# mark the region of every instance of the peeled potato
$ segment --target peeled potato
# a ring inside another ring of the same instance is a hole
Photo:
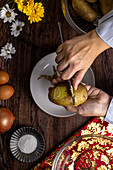
[[[58,105],[65,106],[72,106],[74,107],[79,105],[83,103],[87,100],[88,96],[86,87],[82,84],[79,84],[78,89],[76,90],[74,90],[75,98],[75,102],[74,106],[73,103],[70,91],[69,84],[67,83],[61,83],[54,86],[55,87],[51,87],[49,88],[49,92],[48,96],[50,101]]]
[[[58,105],[65,106],[72,106],[74,107],[79,105],[83,103],[87,100],[88,96],[87,90],[85,86],[83,84],[79,84],[78,89],[76,90],[74,90],[75,98],[75,102],[74,106],[73,103],[70,89],[69,84],[66,80],[64,83],[60,83],[55,85],[54,87],[50,87],[49,90],[48,97],[50,101]],[[58,76],[57,71],[53,65],[53,69],[54,73],[53,75],[41,75],[41,76],[37,78],[39,79],[44,78],[50,81],[51,82],[53,78],[56,78]]]

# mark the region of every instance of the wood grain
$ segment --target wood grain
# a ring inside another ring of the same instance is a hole
[[[25,15],[21,13],[16,9],[16,11],[18,14],[17,18],[20,20],[25,22],[25,25],[20,35],[16,38],[10,35],[10,23],[4,23],[0,18],[0,48],[10,41],[16,48],[16,53],[13,55],[11,60],[5,60],[0,56],[0,69],[7,71],[10,75],[10,79],[9,84],[13,86],[15,90],[14,96],[8,100],[4,101],[0,101],[0,105],[8,108],[12,111],[16,118],[12,127],[9,131],[3,134],[0,134],[0,169],[3,170],[21,170],[21,169],[25,170],[29,169],[35,165],[41,160],[57,146],[64,140],[68,138],[71,134],[83,125],[89,118],[78,115],[66,118],[59,118],[53,117],[42,111],[35,103],[32,98],[30,91],[30,79],[31,73],[36,63],[46,55],[56,51],[57,47],[61,44],[59,32],[57,23],[58,21],[62,22],[64,39],[66,40],[78,35],[68,24],[63,15],[61,9],[60,0],[52,1],[54,0],[47,0],[43,1],[45,8],[45,16],[43,20],[38,23],[30,24]],[[45,151],[43,155],[40,159],[35,162],[31,163],[24,163],[20,162],[12,156],[9,148],[9,144],[10,138],[13,132],[17,129],[23,126],[30,126],[35,128],[39,130],[43,134],[45,141],[46,146]],[[113,96],[113,77],[112,79],[113,71],[113,49],[109,49],[100,55],[95,61],[92,66],[96,79],[96,86],[107,92]],[[0,0],[0,8],[8,1],[4,2]]]

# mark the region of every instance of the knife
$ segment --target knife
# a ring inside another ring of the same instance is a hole
[[[75,104],[75,97],[73,85],[73,81],[72,78],[68,80],[71,93],[73,105]],[[61,27],[61,23],[59,21],[58,23],[59,31],[60,33],[61,43],[65,42],[63,40],[63,39]]]
[[[73,81],[72,78],[68,80],[70,88],[72,98],[73,106],[75,103],[75,97],[73,85]]]

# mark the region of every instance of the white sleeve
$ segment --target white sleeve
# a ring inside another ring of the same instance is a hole
[[[113,10],[111,11],[102,17],[98,22],[98,27],[96,29],[97,34],[99,35],[102,40],[103,38],[103,41],[109,45],[109,46],[113,48]]]
[[[113,97],[110,103],[109,107],[107,111],[107,113],[104,120],[113,125]]]

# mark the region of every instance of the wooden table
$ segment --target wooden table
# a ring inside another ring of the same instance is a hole
[[[16,9],[18,14],[17,18],[20,20],[25,22],[25,25],[20,35],[16,38],[10,35],[10,24],[5,22],[5,25],[1,19],[0,22],[0,50],[7,42],[11,42],[16,48],[16,54],[12,55],[12,59],[6,60],[0,57],[0,68],[8,72],[10,76],[9,84],[13,86],[15,90],[14,95],[8,100],[4,101],[0,101],[0,105],[9,108],[13,113],[16,118],[12,127],[9,131],[3,134],[0,134],[0,170],[19,170],[21,169],[26,170],[31,168],[39,162],[49,153],[64,140],[68,138],[71,134],[83,125],[89,118],[78,115],[66,118],[59,118],[51,116],[40,109],[35,103],[31,95],[30,90],[30,79],[31,73],[36,63],[46,55],[50,53],[54,52],[61,43],[57,22],[60,21],[63,27],[63,35],[65,40],[66,40],[78,35],[68,24],[65,19],[62,12],[61,7],[60,0],[52,1],[54,0],[47,0],[43,2],[45,9],[45,16],[43,20],[39,23],[29,24],[27,17]],[[11,153],[9,148],[9,144],[10,138],[13,132],[18,128],[23,126],[30,126],[35,128],[39,130],[43,134],[45,141],[45,151],[42,157],[38,161],[31,163],[23,163],[14,158]],[[113,77],[112,79],[113,71],[113,49],[109,49],[101,54],[95,61],[92,66],[95,76],[96,82],[96,86],[101,89],[110,94],[113,95]],[[0,1],[1,8],[6,2]]]

